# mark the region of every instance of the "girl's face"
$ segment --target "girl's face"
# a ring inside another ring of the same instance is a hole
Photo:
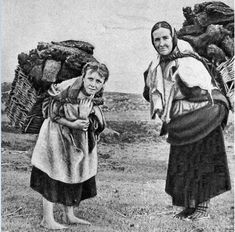
[[[85,76],[84,75],[83,81],[83,85],[85,90],[88,95],[94,95],[99,92],[104,85],[104,77],[100,76],[97,72],[90,69],[88,69]]]
[[[153,37],[153,43],[157,51],[160,55],[166,55],[170,54],[173,48],[173,42],[170,30],[166,28],[160,28],[156,30],[155,30],[152,35]]]

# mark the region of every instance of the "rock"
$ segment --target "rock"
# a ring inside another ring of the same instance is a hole
[[[183,7],[183,14],[185,18],[185,22],[183,23],[183,27],[177,32],[177,36],[181,39],[188,41],[197,53],[201,56],[206,58],[217,65],[224,61],[227,58],[231,58],[234,54],[234,10],[230,7],[224,3],[219,1],[213,1],[209,2],[204,2],[197,4],[195,4],[193,10],[189,7]]]
[[[227,37],[226,35],[221,43],[221,47],[224,51],[226,55],[230,58],[232,58],[234,55],[234,41],[231,37],[227,35]]]
[[[202,2],[204,3],[196,4],[195,3],[194,9],[195,10],[193,10],[195,14],[197,14],[204,11],[206,6],[209,6],[207,5],[211,4],[211,2]]]
[[[52,83],[56,83],[76,77],[81,75],[82,69],[85,64],[90,61],[97,61],[92,55],[95,47],[87,42],[70,40],[60,42],[50,42],[52,43],[39,42],[36,49],[30,50],[29,54],[21,53],[18,56],[18,63],[19,65],[15,71],[15,77],[12,83],[10,95],[8,102],[9,108],[7,112],[11,122],[24,133],[38,133],[43,120],[41,107],[43,99],[44,99],[48,89]],[[100,96],[99,104],[103,104],[103,100]],[[16,86],[18,91],[16,93]],[[40,103],[38,100],[40,97]]]
[[[23,53],[18,54],[18,61],[19,65],[23,65],[27,63],[29,59],[29,55],[25,53],[21,52]]]
[[[218,15],[229,16],[233,16],[234,14],[234,10],[229,7],[229,6],[222,2],[212,2],[205,7],[205,12],[206,10],[207,14],[212,15]]]
[[[214,1],[210,2],[205,2],[197,4],[195,4],[193,12],[196,14],[200,13],[201,12],[207,12],[208,14],[219,13],[223,15],[232,15],[233,13],[233,11],[229,6],[222,2],[218,1]]]
[[[77,48],[67,47],[61,45],[53,44],[52,44],[48,46],[49,47],[45,49],[38,52],[40,57],[40,58],[45,59],[53,59],[55,60],[64,62],[66,59],[68,57],[72,55],[83,56],[81,57],[86,57],[86,56],[90,57],[93,56]]]
[[[67,56],[71,55],[75,52],[74,49],[61,46],[57,45],[51,45],[46,49],[42,50],[39,52],[39,56],[43,59],[53,59],[57,61],[60,61],[64,62],[67,57]]]
[[[33,67],[29,74],[29,76],[35,84],[39,84],[42,78],[43,74],[43,69],[42,65],[37,65]]]
[[[214,2],[206,2],[198,4],[195,4],[194,9],[193,11],[190,7],[184,7],[183,9],[183,13],[186,20],[183,24],[183,26],[194,25],[199,25],[202,27],[206,28],[208,25],[213,24],[224,24],[222,25],[229,23],[234,22],[234,10],[227,5],[222,2],[218,2],[212,1]]]
[[[93,55],[94,46],[87,42],[82,41],[70,40],[65,40],[67,41],[55,42],[53,41],[50,43],[60,45],[67,47],[77,48],[88,53],[89,54]]]
[[[103,132],[102,131],[102,135],[107,136],[107,135],[110,136],[119,137],[120,135],[121,134],[116,131],[110,128],[105,128]]]
[[[24,74],[28,75],[32,69],[33,67],[33,65],[29,62],[26,63],[22,65],[21,64],[22,71],[23,69]]]
[[[188,35],[182,36],[182,39],[188,41],[199,54],[200,55],[207,57],[206,49],[209,44],[218,44],[223,40],[226,35],[230,35],[232,33],[223,27],[222,25],[209,25],[207,28],[206,32],[198,36],[194,36]]]
[[[50,47],[50,43],[44,42],[38,42],[37,49],[39,51],[44,50]]]
[[[185,26],[178,31],[177,34],[180,39],[183,35],[199,35],[203,33],[204,32],[204,28],[199,25],[187,25],[189,26]]]
[[[39,55],[38,50],[37,49],[33,49],[29,51],[29,59],[34,62],[38,59],[40,58]]]
[[[231,36],[234,37],[234,21],[233,23],[229,23],[225,26],[224,27],[231,32]]]
[[[46,82],[55,83],[57,80],[57,74],[59,73],[61,66],[61,62],[59,61],[51,60],[47,60],[44,67],[43,71],[43,75],[41,80]]]
[[[77,76],[80,76],[82,72],[82,68],[79,70],[70,69],[66,63],[64,63],[63,62],[62,67],[59,73],[58,72],[57,81],[59,82],[73,78]]]
[[[206,12],[203,12],[201,13],[195,17],[195,19],[196,23],[202,26],[202,27],[206,27],[211,24],[223,24],[230,23],[234,21],[234,16],[229,16],[229,17],[214,15],[210,17],[209,18]]]
[[[217,66],[223,62],[226,61],[226,56],[223,50],[214,44],[210,44],[207,48],[207,54],[209,58],[211,58],[213,64],[215,64]]]
[[[183,14],[186,20],[183,25],[185,26],[192,25],[194,24],[195,16],[194,12],[192,11],[191,7],[184,7],[183,10]]]
[[[77,70],[81,70],[83,67],[87,62],[96,61],[96,59],[91,55],[87,54],[82,51],[78,50],[76,54],[71,55],[66,58],[65,63],[69,69]]]
[[[24,53],[20,53],[19,55],[18,53],[18,62],[22,69],[25,74],[28,75],[33,67],[33,63],[30,62],[30,59],[28,54]]]

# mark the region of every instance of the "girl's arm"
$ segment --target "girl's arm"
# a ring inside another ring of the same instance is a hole
[[[89,124],[89,120],[79,119],[78,119],[74,121],[70,121],[65,118],[61,117],[56,120],[56,122],[62,125],[73,129],[77,129],[85,131],[87,131]]]

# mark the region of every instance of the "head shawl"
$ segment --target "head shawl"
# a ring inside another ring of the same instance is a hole
[[[203,62],[207,69],[208,69],[207,64],[205,63],[207,63],[206,59],[202,57],[196,53],[188,42],[180,40],[178,40],[176,31],[168,22],[164,21],[159,21],[161,22],[157,22],[152,28],[151,31],[151,35],[152,43],[156,51],[153,40],[153,32],[158,29],[160,28],[164,28],[169,29],[171,34],[172,38],[173,47],[171,53],[167,55],[163,56],[162,54],[160,57],[160,62],[166,62],[174,60],[178,58],[187,57],[194,57],[194,58],[199,60],[199,61]]]
[[[164,21],[159,21],[161,22],[158,22],[152,27],[151,32],[151,40],[154,47],[156,50],[155,44],[154,46],[153,36],[153,32],[156,30],[160,28],[165,28],[170,30],[170,32],[172,39],[173,47],[171,53],[174,50],[177,45],[177,38],[176,31],[168,22]]]

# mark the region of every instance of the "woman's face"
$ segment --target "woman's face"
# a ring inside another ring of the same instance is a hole
[[[156,30],[155,30],[152,35],[153,35],[153,43],[157,51],[160,55],[166,55],[170,54],[173,48],[173,42],[170,30],[166,28],[160,28]]]
[[[104,85],[104,81],[105,82],[103,77],[99,75],[99,73],[90,69],[88,69],[83,79],[83,85],[85,90],[88,95],[94,95],[101,90],[101,89]]]

